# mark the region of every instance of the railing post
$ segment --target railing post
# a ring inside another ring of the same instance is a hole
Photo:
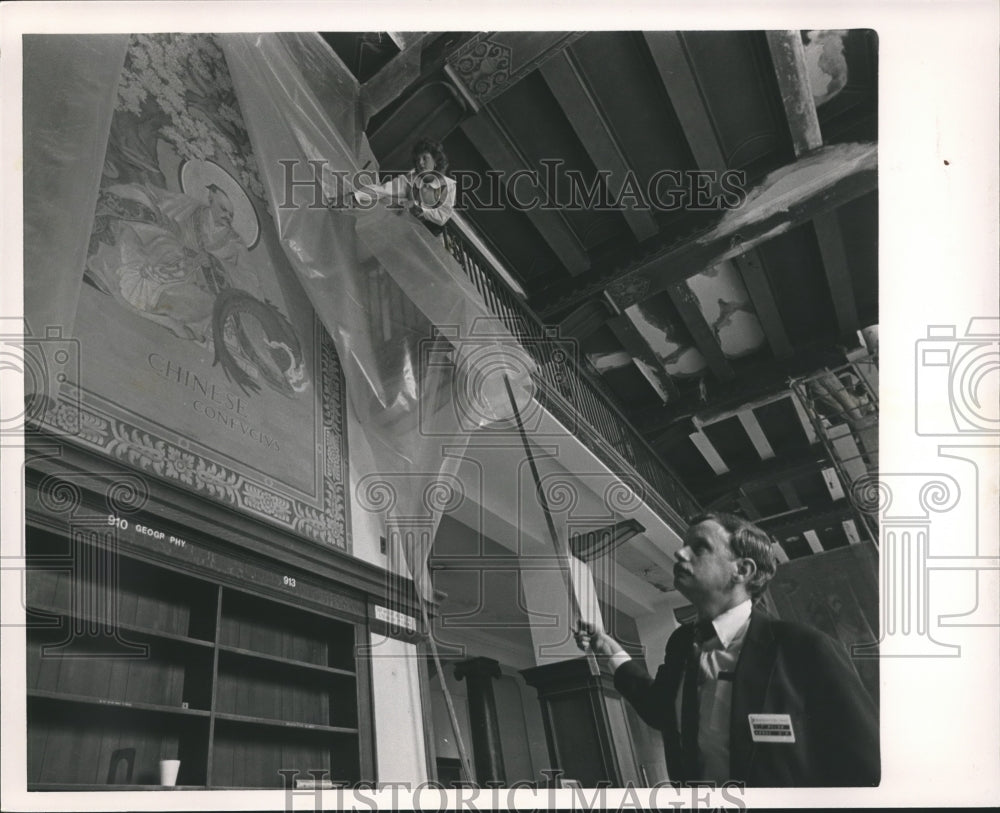
[[[457,227],[450,224],[446,229],[446,247],[480,294],[489,309],[527,348],[539,366],[535,378],[540,384],[550,405],[582,422],[601,440],[594,447],[600,457],[606,449],[612,456],[604,462],[613,468],[624,464],[636,472],[650,487],[649,503],[667,522],[681,530],[685,517],[701,511],[699,504],[612,401],[610,395],[582,369],[572,362],[565,367],[566,375],[559,382],[555,375],[552,350],[545,341],[535,341],[545,336],[545,328],[535,314],[494,277],[502,278],[496,259],[483,254]]]

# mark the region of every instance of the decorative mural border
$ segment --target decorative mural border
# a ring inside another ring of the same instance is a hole
[[[61,438],[100,452],[139,471],[149,473],[243,512],[268,521],[312,541],[350,553],[349,506],[346,494],[348,475],[347,427],[344,403],[345,390],[342,370],[336,350],[328,334],[319,326],[322,432],[323,450],[317,463],[322,467],[319,507],[276,490],[263,480],[248,476],[146,429],[91,409],[72,394],[63,392],[55,400],[47,399],[42,409],[35,411],[29,431],[53,431]]]

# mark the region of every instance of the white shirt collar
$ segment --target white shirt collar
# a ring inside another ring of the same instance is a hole
[[[748,628],[752,607],[752,601],[748,599],[719,615],[711,621],[716,634],[723,648],[727,648],[735,641],[742,638]]]

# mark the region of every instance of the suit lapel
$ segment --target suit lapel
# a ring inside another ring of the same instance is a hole
[[[775,664],[776,646],[769,618],[756,609],[751,612],[751,620],[736,669],[734,680],[731,710],[730,737],[730,762],[732,778],[738,781],[748,781],[755,749],[748,721],[748,714],[762,711]]]
[[[690,779],[690,767],[687,763],[687,758],[681,746],[680,731],[680,721],[676,712],[677,699],[687,660],[693,644],[693,625],[683,625],[670,639],[665,663],[666,673],[666,701],[668,713],[667,718],[672,723],[670,732],[664,731],[664,742],[667,753],[668,767],[672,776],[682,773]]]

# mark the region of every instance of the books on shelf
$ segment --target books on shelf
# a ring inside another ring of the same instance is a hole
[[[31,787],[77,789],[103,787],[114,750],[135,748],[135,776],[129,785],[115,783],[115,789],[156,787],[159,759],[182,754],[183,787],[281,787],[279,771],[291,760],[305,767],[331,767],[334,762],[350,782],[360,778],[368,742],[359,720],[363,699],[359,697],[353,646],[358,624],[255,595],[206,578],[200,579],[137,557],[122,557],[117,612],[95,633],[90,633],[90,606],[70,600],[69,575],[41,569],[27,571],[28,605],[61,612],[62,626],[30,629],[26,637],[29,743],[28,774]],[[142,658],[127,650],[96,658],[108,641],[108,629],[116,629],[123,639],[149,647]],[[29,549],[37,558],[56,543],[41,533],[29,535]],[[302,775],[296,788],[335,788],[334,781]],[[338,728],[331,726],[330,706],[337,703],[348,706]],[[82,629],[68,655],[57,646],[74,631],[74,624]],[[58,647],[52,658],[41,654],[46,643]],[[344,667],[347,675],[328,669],[327,662]],[[250,649],[247,653],[233,653],[229,647]]]

